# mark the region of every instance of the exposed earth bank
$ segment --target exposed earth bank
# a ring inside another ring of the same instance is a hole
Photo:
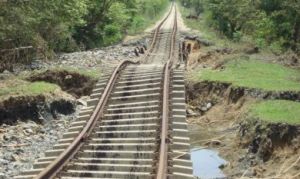
[[[0,90],[0,178],[11,178],[19,174],[20,172],[31,168],[34,161],[43,156],[44,151],[50,149],[68,128],[70,123],[75,120],[80,109],[86,105],[86,101],[92,90],[96,82],[106,73],[122,60],[135,58],[134,48],[144,42],[144,40],[135,40],[133,39],[125,43],[95,50],[58,55],[57,60],[48,61],[36,60],[29,64],[19,64],[15,65],[12,71],[4,70],[0,75],[0,86],[3,91]],[[47,88],[51,86],[51,91]]]
[[[75,119],[76,111],[78,110],[76,106],[76,100],[71,96],[62,92],[58,93],[60,94],[53,95],[23,96],[13,97],[0,101],[0,144],[1,148],[0,157],[0,177],[7,178],[11,178],[24,169],[29,169],[36,158],[42,156],[42,151],[52,147],[57,140],[63,133],[71,121]]]
[[[249,109],[254,103],[263,99],[280,99],[299,100],[297,95],[288,94],[282,96],[280,92],[266,92],[259,90],[251,90],[240,87],[234,87],[230,84],[204,81],[205,82],[191,82],[186,86],[187,92],[189,122],[191,125],[192,134],[198,131],[200,137],[195,142],[196,144],[206,148],[216,149],[220,152],[220,156],[228,161],[227,166],[220,166],[229,178],[252,177],[287,177],[296,176],[299,172],[300,166],[299,162],[300,150],[300,126],[280,123],[269,123],[249,115]]]
[[[231,83],[219,81],[212,81],[199,79],[199,72],[209,69],[221,72],[227,67],[226,64],[233,59],[245,59],[258,58],[267,63],[270,62],[278,64],[294,69],[299,69],[299,58],[293,54],[287,54],[276,56],[261,54],[257,48],[252,46],[244,46],[237,48],[218,47],[214,43],[190,34],[184,37],[183,51],[185,52],[187,75],[186,86],[188,122],[190,123],[191,134],[192,139],[197,132],[197,136],[193,145],[217,150],[220,154],[229,163],[220,167],[229,178],[262,178],[266,177],[275,178],[296,178],[300,176],[299,172],[300,168],[300,126],[281,123],[266,122],[258,117],[253,116],[250,112],[251,107],[258,102],[266,100],[284,100],[300,102],[300,92],[293,90],[267,90],[263,89],[237,86]]]

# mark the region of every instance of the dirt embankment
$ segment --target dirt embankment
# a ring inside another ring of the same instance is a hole
[[[200,145],[216,149],[221,153],[219,154],[229,162],[223,171],[231,178],[243,177],[259,177],[276,176],[283,177],[296,175],[300,167],[296,160],[299,156],[300,150],[300,130],[299,126],[295,126],[284,124],[272,124],[263,122],[259,119],[250,118],[247,113],[250,105],[258,100],[269,99],[284,99],[296,101],[300,101],[299,93],[279,92],[268,92],[256,89],[250,89],[239,87],[235,87],[230,84],[204,81],[205,82],[191,82],[186,85],[187,93],[187,101],[189,105],[187,110],[189,117],[188,119],[190,123],[198,124],[201,130],[206,131],[207,138],[198,144]],[[283,171],[277,171],[279,167]]]
[[[188,108],[187,112],[190,117],[196,117],[195,121],[196,123],[205,121],[208,122],[224,120],[224,121],[228,120],[237,119],[237,118],[241,112],[245,111],[247,106],[256,100],[251,96],[246,95],[242,89],[233,87],[229,84],[225,83],[205,82],[189,82],[186,86],[186,92],[187,98]]]
[[[187,93],[187,98],[190,103],[195,103],[203,101],[208,96],[212,96],[227,98],[228,102],[232,102],[234,103],[238,102],[241,98],[245,97],[258,99],[271,100],[279,99],[283,100],[300,101],[300,92],[290,91],[267,91],[259,89],[243,87],[236,87],[229,83],[221,82],[201,81],[203,82],[190,82],[186,85]]]
[[[87,96],[91,94],[93,88],[97,81],[97,80],[87,76],[82,75],[78,73],[72,72],[66,70],[56,71],[47,70],[45,72],[34,75],[28,78],[29,81],[34,82],[39,81],[43,81],[56,84],[60,86],[62,90],[78,98],[82,96]]]
[[[0,99],[0,144],[1,148],[0,157],[0,177],[11,178],[16,175],[21,171],[31,168],[33,163],[37,158],[41,157],[44,151],[52,147],[67,129],[69,125],[75,118],[79,110],[83,106],[76,105],[77,101],[74,97],[78,98],[84,95],[89,95],[91,92],[96,80],[90,77],[74,72],[64,70],[56,71],[49,70],[42,73],[34,74],[27,79],[32,82],[40,81],[57,84],[60,88],[55,85],[54,91],[44,90],[42,86],[37,86],[31,90],[41,91],[37,93],[22,93],[22,91],[13,92],[9,97],[7,93]],[[9,75],[7,79],[3,78],[1,82],[7,83],[16,77],[16,84],[20,83],[31,84],[12,75]]]
[[[44,151],[52,148],[57,141],[69,127],[70,123],[75,120],[79,111],[85,103],[85,99],[90,95],[100,73],[105,73],[116,66],[122,60],[135,58],[134,49],[140,41],[132,41],[126,43],[99,49],[94,49],[89,51],[64,54],[59,55],[56,60],[47,61],[40,59],[34,60],[28,64],[15,64],[9,69],[4,69],[4,74],[0,68],[0,83],[12,93],[8,93],[3,90],[1,94],[0,107],[0,178],[12,178],[20,172],[31,168],[34,161],[43,155]],[[60,90],[55,84],[52,90],[46,90],[42,87],[38,85],[34,85],[32,93],[24,93],[25,88],[10,90],[15,86],[20,86],[25,84],[31,85],[28,81],[33,82],[46,82],[56,84],[62,89]],[[33,70],[45,71],[35,74]],[[31,74],[26,80],[22,75],[26,75]],[[14,81],[14,83],[8,83],[8,81]],[[84,69],[79,72],[77,69]],[[76,102],[76,98],[80,98]]]
[[[12,125],[18,120],[31,120],[40,123],[47,119],[51,116],[51,118],[56,118],[57,114],[70,115],[75,111],[75,105],[74,101],[63,98],[49,99],[46,96],[40,95],[36,96],[27,96],[11,97],[8,99],[0,102],[0,125],[4,123]]]
[[[279,148],[290,147],[290,149],[297,151],[300,147],[300,126],[291,125],[280,123],[268,123],[264,122],[259,119],[246,118],[242,122],[241,120],[238,135],[240,146],[248,148],[249,153],[256,154],[257,157],[261,159],[265,162],[271,158],[274,151]]]
[[[262,52],[257,46],[249,44],[234,44],[223,46],[217,46],[215,42],[209,41],[195,35],[188,34],[184,34],[182,38],[184,39],[182,43],[182,47],[183,51],[188,59],[187,64],[187,69],[190,70],[198,68],[205,68],[209,67],[213,69],[217,69],[221,68],[225,64],[228,59],[232,59],[238,57],[259,59],[263,61],[276,63],[281,64],[288,67],[299,69],[300,67],[300,57],[298,53],[298,56],[295,52],[289,51],[282,54],[275,54],[266,52]]]

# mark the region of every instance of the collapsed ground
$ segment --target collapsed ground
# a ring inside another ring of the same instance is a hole
[[[236,44],[223,40],[207,38],[206,34],[196,32],[192,34],[184,34],[187,51],[190,51],[187,62],[187,94],[189,123],[199,125],[201,131],[191,131],[201,134],[202,138],[197,144],[220,151],[221,156],[227,160],[228,164],[222,167],[227,176],[232,178],[241,177],[298,177],[299,173],[300,140],[299,136],[299,112],[300,90],[299,57],[292,53],[277,55],[265,52],[250,44]],[[29,168],[34,160],[42,155],[42,151],[49,148],[62,134],[75,117],[78,110],[84,105],[92,86],[104,71],[98,70],[109,68],[122,59],[129,59],[135,56],[132,49],[139,43],[133,42],[122,46],[114,46],[98,50],[61,55],[58,61],[50,62],[35,61],[28,66],[17,67],[14,73],[6,71],[0,75],[1,85],[0,96],[1,123],[0,134],[2,151],[0,155],[0,176],[14,176],[22,170]],[[197,23],[197,20],[188,19],[192,23]],[[60,112],[61,106],[66,110]]]
[[[86,101],[94,86],[97,81],[112,68],[122,60],[127,59],[133,59],[136,55],[133,49],[144,41],[142,40],[132,40],[122,44],[100,49],[96,49],[91,51],[60,54],[56,60],[48,61],[35,61],[27,65],[21,64],[17,64],[11,72],[7,70],[0,74],[0,144],[1,148],[0,159],[0,178],[10,178],[17,175],[22,171],[32,168],[33,162],[38,158],[42,157],[44,151],[52,147],[56,142],[68,128],[69,124],[75,119],[80,109],[86,105]]]
[[[199,31],[190,32],[183,36],[187,68],[186,81],[188,112],[193,145],[213,149],[219,151],[220,156],[227,160],[228,164],[219,166],[229,178],[296,178],[300,176],[300,94],[300,57],[292,52],[277,55],[259,48],[249,43],[236,43],[221,38],[216,34],[194,24],[203,24],[201,19],[192,18],[185,14],[185,23],[190,27],[196,27]]]

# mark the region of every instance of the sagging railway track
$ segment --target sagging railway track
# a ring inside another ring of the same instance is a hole
[[[38,159],[33,168],[14,178],[37,178],[41,179],[56,178],[153,178],[161,179],[166,178],[192,178],[192,165],[189,157],[189,140],[186,121],[185,100],[184,71],[180,69],[174,69],[172,65],[176,62],[177,46],[177,13],[176,6],[172,5],[170,12],[154,31],[150,47],[145,56],[138,62],[124,61],[99,81],[94,89],[87,106],[80,113],[76,121],[72,123],[69,129],[52,149],[45,152],[45,157]],[[171,15],[174,15],[173,27],[168,31],[160,29]],[[161,63],[156,63],[158,58]]]

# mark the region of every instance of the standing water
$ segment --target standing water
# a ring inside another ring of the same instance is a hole
[[[227,164],[226,163],[225,159],[220,158],[217,151],[206,149],[193,149],[191,152],[191,159],[193,163],[193,175],[202,179],[209,179],[224,178],[226,177],[223,173],[219,166]]]
[[[194,176],[203,179],[222,179],[227,177],[225,175],[219,167],[226,164],[227,162],[219,156],[217,149],[212,149],[206,148],[204,149],[200,147],[202,146],[203,148],[204,144],[198,141],[206,141],[206,140],[214,137],[213,135],[214,133],[207,128],[204,128],[197,125],[191,125],[189,126],[190,132],[190,137],[192,145],[191,155],[191,159],[193,163],[193,172]]]

